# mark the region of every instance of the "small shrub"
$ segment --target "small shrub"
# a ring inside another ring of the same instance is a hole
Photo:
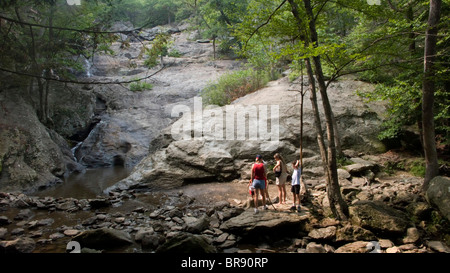
[[[247,69],[230,73],[223,76],[215,83],[210,83],[204,90],[202,94],[205,103],[222,106],[230,103],[236,99],[253,92],[265,86],[269,80],[269,74],[265,71],[259,71],[251,69]]]
[[[140,82],[135,82],[131,83],[129,87],[131,91],[135,92],[138,91],[151,90],[153,87],[153,85],[149,83],[145,82],[138,81]]]
[[[407,167],[407,171],[416,176],[423,177],[425,177],[425,172],[426,168],[425,164],[423,160],[415,160],[410,163],[409,163]]]

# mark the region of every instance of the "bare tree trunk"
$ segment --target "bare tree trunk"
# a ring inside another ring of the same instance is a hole
[[[426,170],[423,188],[425,192],[429,186],[429,182],[439,173],[439,168],[437,159],[437,155],[435,138],[434,115],[433,111],[434,105],[435,82],[433,78],[434,74],[434,63],[435,59],[438,29],[438,25],[440,18],[442,0],[430,0],[430,7],[428,21],[428,28],[426,33],[425,44],[424,67],[424,74],[422,92],[422,118],[423,134],[424,154],[425,152]]]
[[[331,105],[328,98],[326,85],[321,64],[320,56],[313,56],[314,67],[321,95],[324,112],[327,131],[328,152],[327,165],[329,177],[329,180],[327,192],[330,204],[330,207],[335,217],[342,220],[346,220],[348,216],[348,205],[343,199],[340,190],[337,169],[337,162],[335,138],[335,129],[333,125],[333,115]],[[309,20],[309,25],[311,41],[316,48],[318,45],[318,39],[313,12],[310,0],[303,0],[304,4]]]

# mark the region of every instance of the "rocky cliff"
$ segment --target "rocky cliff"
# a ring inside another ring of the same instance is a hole
[[[262,154],[270,165],[274,153],[281,152],[289,163],[299,157],[300,133],[300,98],[299,85],[307,83],[292,83],[285,77],[276,81],[270,82],[267,87],[239,99],[226,107],[202,107],[203,105],[186,108],[183,117],[163,131],[162,135],[153,142],[153,146],[159,146],[159,149],[153,148],[153,152],[138,164],[130,176],[105,191],[122,190],[135,187],[147,187],[151,189],[172,188],[191,183],[214,181],[229,181],[235,179],[248,179],[250,166],[256,154]],[[384,146],[377,138],[384,109],[382,104],[367,104],[356,95],[356,91],[367,91],[374,87],[366,83],[348,79],[330,85],[329,94],[342,141],[343,149],[352,149],[359,152],[374,153],[384,151]],[[309,99],[305,97],[304,108],[304,151],[305,163],[304,174],[311,176],[322,175],[322,168],[313,126],[313,115]],[[201,99],[197,98],[197,104],[201,104]]]

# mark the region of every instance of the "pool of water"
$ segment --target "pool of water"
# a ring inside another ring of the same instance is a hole
[[[93,198],[100,195],[103,195],[103,190],[113,185],[119,181],[125,178],[130,174],[132,169],[119,166],[113,166],[115,167],[104,168],[88,169],[83,173],[74,173],[64,178],[64,182],[35,193],[33,195],[42,197],[49,196],[55,197],[84,199]]]

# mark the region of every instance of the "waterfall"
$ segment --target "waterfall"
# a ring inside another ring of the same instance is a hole
[[[84,61],[84,68],[86,73],[86,77],[90,78],[92,76],[91,69],[92,65],[90,61],[89,60],[85,58]]]

